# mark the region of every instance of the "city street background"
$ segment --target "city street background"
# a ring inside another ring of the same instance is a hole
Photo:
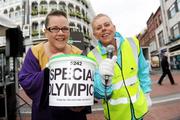
[[[154,69],[151,74],[152,82],[152,89],[151,96],[153,103],[153,104],[149,111],[145,116],[144,120],[180,120],[180,77],[180,71],[178,71],[172,70],[172,72],[176,85],[171,85],[169,79],[167,75],[161,85],[161,86],[157,84],[157,82],[159,79],[161,75],[161,70],[159,69]],[[104,118],[101,103],[99,102],[92,107],[93,112],[92,113],[87,115],[88,119],[89,120],[104,120]],[[22,107],[21,107],[17,113],[17,120],[20,120],[20,117],[18,116],[21,116],[21,120],[29,120],[31,119],[30,111],[31,109],[27,104]],[[30,104],[31,104],[31,100],[25,95],[22,89],[19,92],[20,95]],[[22,104],[25,102],[21,101],[20,104]]]

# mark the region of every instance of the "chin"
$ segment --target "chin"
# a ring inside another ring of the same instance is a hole
[[[61,45],[57,46],[58,50],[63,50],[65,47],[65,45]]]
[[[109,42],[103,42],[102,44],[105,46],[109,45],[111,43]]]

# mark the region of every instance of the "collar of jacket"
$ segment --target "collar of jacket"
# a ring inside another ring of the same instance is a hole
[[[114,37],[116,41],[117,48],[119,49],[121,45],[124,41],[124,39],[120,33],[119,32],[115,32]],[[106,48],[107,47],[103,46],[101,42],[100,41],[99,39],[98,41],[98,46],[100,49],[102,55],[106,54],[107,53]]]

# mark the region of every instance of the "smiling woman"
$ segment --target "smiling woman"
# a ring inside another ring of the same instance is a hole
[[[67,43],[69,39],[70,32],[69,31],[69,22],[65,12],[55,10],[50,12],[47,16],[45,20],[45,35],[48,39],[47,42],[43,42],[31,47],[28,51],[25,58],[22,68],[19,74],[19,82],[27,94],[32,100],[33,101],[32,108],[32,120],[59,120],[57,119],[66,120],[73,120],[71,119],[80,120],[86,120],[86,115],[88,111],[89,113],[90,107],[85,106],[81,107],[78,106],[74,107],[65,107],[63,103],[62,105],[57,107],[51,106],[49,106],[49,85],[52,90],[53,87],[60,92],[60,90],[70,90],[70,92],[76,88],[72,87],[67,87],[67,84],[64,83],[63,86],[58,85],[53,83],[54,84],[49,84],[49,73],[50,69],[47,67],[47,63],[50,61],[51,57],[55,55],[56,54],[81,54],[82,52],[80,49],[74,46]],[[69,73],[65,73],[67,72],[65,68],[60,69],[58,68],[59,69],[54,71],[59,72],[55,74],[60,74],[61,78],[66,78]],[[50,93],[54,94],[54,91]],[[59,97],[58,100],[60,100]],[[59,73],[61,72],[62,74]]]

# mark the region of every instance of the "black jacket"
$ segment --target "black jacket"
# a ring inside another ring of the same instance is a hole
[[[169,70],[169,62],[168,64],[167,56],[163,56],[161,63],[162,68],[163,72],[167,72],[165,71]]]

